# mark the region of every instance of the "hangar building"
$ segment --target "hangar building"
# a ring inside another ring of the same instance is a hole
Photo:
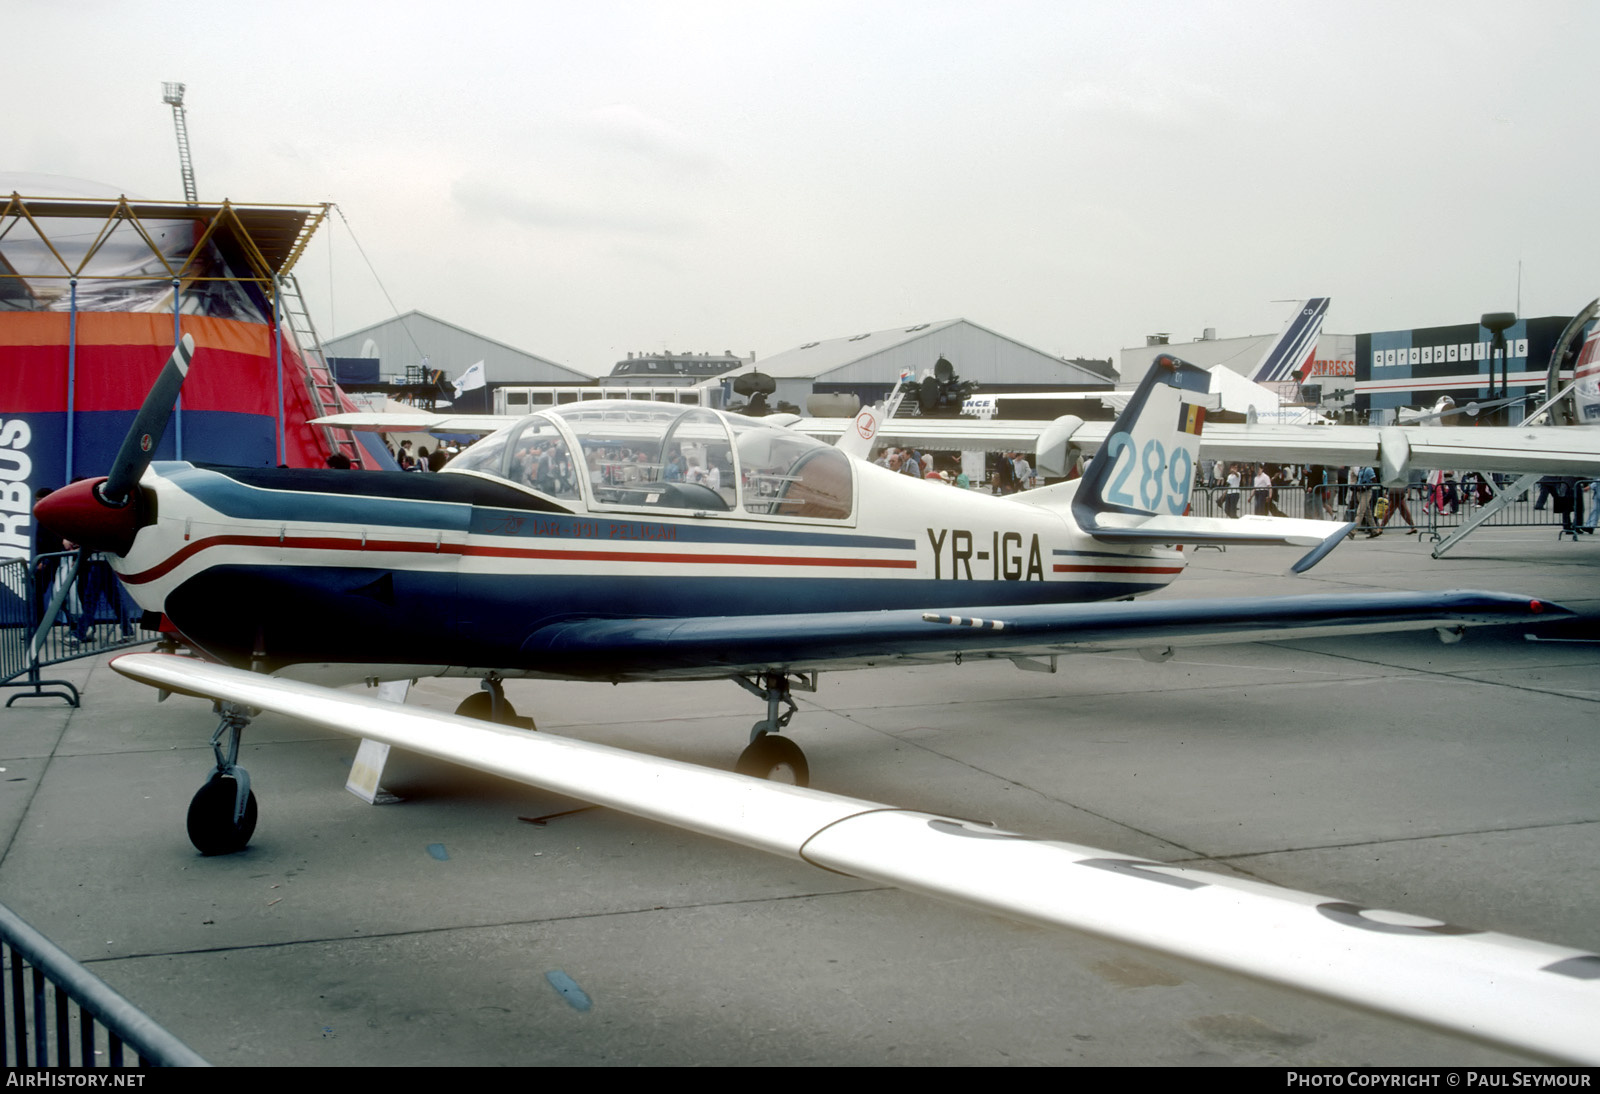
[[[1500,365],[1496,363],[1491,384],[1490,348],[1493,334],[1478,322],[1370,333],[1356,336],[1356,407],[1376,416],[1399,408],[1429,405],[1446,394],[1459,405],[1494,398],[1501,384]],[[1507,347],[1508,396],[1535,395],[1545,389],[1550,355],[1570,317],[1549,316],[1520,319],[1504,331]],[[1511,407],[1513,423],[1528,406]]]
[[[486,389],[479,393],[468,392],[457,408],[462,412],[487,411],[491,389],[509,384],[589,384],[594,380],[590,375],[484,336],[428,314],[414,310],[324,342],[329,357],[377,359],[379,379],[396,384],[417,383],[423,375],[438,369],[448,378],[459,378],[472,366],[482,361]]]
[[[1374,423],[1391,419],[1398,408],[1428,406],[1446,394],[1459,405],[1494,398],[1501,382],[1497,368],[1493,384],[1488,357],[1493,334],[1478,321],[1457,324],[1346,335],[1323,332],[1319,338],[1309,384],[1321,384],[1320,400],[1324,409],[1345,408]],[[1133,378],[1141,375],[1155,356],[1166,351],[1207,369],[1219,364],[1248,377],[1277,334],[1217,340],[1209,329],[1204,336],[1191,342],[1169,343],[1164,335],[1149,336],[1146,345],[1120,350],[1122,374]],[[1550,316],[1519,319],[1505,331],[1508,350],[1509,396],[1534,395],[1545,388],[1550,353],[1570,317]],[[1512,407],[1511,420],[1520,420],[1523,407]]]
[[[1106,390],[1115,385],[1116,375],[1111,361],[1061,359],[965,319],[957,318],[804,343],[717,378],[730,386],[733,378],[756,371],[773,378],[778,387],[770,403],[788,402],[802,408],[811,394],[854,393],[864,404],[877,401],[890,391],[904,370],[920,378],[942,357],[950,361],[961,381],[976,381],[984,392],[1057,390],[1062,391]]]

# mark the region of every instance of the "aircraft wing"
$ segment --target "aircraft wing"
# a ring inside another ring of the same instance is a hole
[[[904,610],[653,619],[579,619],[552,623],[536,630],[521,647],[543,675],[609,680],[712,678],[766,671],[812,671],[983,658],[1011,659],[1131,649],[1164,653],[1179,647],[1349,634],[1528,622],[1568,617],[1571,612],[1549,602],[1495,592],[1453,591],[1319,595],[1291,597],[1203,599]]]
[[[914,417],[883,420],[878,428],[877,439],[897,446],[936,450],[1034,451],[1041,433],[1052,423],[1040,420],[986,420],[968,417],[953,418]],[[833,443],[855,423],[852,418],[805,418],[794,423],[793,429]],[[1086,450],[1097,449],[1109,433],[1112,422],[1084,422],[1072,435],[1073,443]]]
[[[1385,467],[1401,471],[1442,469],[1600,477],[1600,429],[1566,426],[1412,426],[1402,427],[1226,425],[1208,425],[1202,439],[1202,456],[1215,459]]]
[[[1046,926],[1073,928],[1241,972],[1551,1058],[1600,1064],[1600,993],[1594,991],[1600,956],[1220,875],[1007,832],[962,819],[892,808],[879,803],[778,784],[540,733],[533,733],[169,655],[131,653],[111,662],[118,673],[154,686],[267,710],[817,866],[825,870],[888,884]]]
[[[306,424],[327,426],[349,430],[391,433],[468,433],[489,434],[520,420],[520,416],[473,414],[444,415],[422,411],[398,411],[394,412],[370,411],[334,414],[311,420]]]
[[[1252,425],[1207,422],[1200,441],[1200,458],[1214,460],[1392,468],[1402,476],[1398,480],[1385,474],[1385,482],[1401,481],[1412,470],[1464,470],[1600,477],[1600,429],[1566,426],[1407,426],[1403,427]],[[924,448],[1033,452],[1051,422],[1043,420],[1003,420],[911,418],[886,420],[879,428],[880,439],[897,445]],[[1110,433],[1112,423],[1095,421],[1079,424],[1070,434],[1071,443],[1085,453],[1096,451]],[[835,440],[852,420],[812,418],[797,422],[794,428],[822,439]]]

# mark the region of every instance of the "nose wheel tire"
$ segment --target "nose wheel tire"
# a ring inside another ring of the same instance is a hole
[[[192,843],[201,854],[209,856],[229,854],[243,850],[248,844],[257,824],[257,803],[253,791],[248,792],[243,816],[236,822],[234,816],[237,799],[237,783],[232,777],[218,776],[202,786],[192,799],[187,815],[187,831]]]
[[[788,785],[804,787],[809,786],[809,768],[803,751],[788,738],[765,732],[756,738],[740,755],[735,768],[738,773]]]

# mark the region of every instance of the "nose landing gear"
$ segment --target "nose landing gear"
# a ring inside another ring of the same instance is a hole
[[[250,721],[251,713],[247,708],[231,703],[220,703],[221,720],[211,739],[217,765],[208,780],[193,797],[187,814],[187,830],[192,843],[201,854],[209,856],[235,853],[244,849],[253,835],[258,817],[257,802],[250,786],[248,773],[236,763],[243,729]],[[228,734],[226,751],[221,743],[224,732]]]

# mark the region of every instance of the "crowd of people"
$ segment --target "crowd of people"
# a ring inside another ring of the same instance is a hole
[[[440,471],[458,450],[448,452],[443,444],[436,445],[431,451],[426,445],[418,446],[414,451],[411,440],[402,440],[398,448],[390,447],[390,453],[402,471],[435,472]]]
[[[1275,502],[1283,489],[1304,490],[1306,518],[1352,521],[1367,538],[1376,538],[1399,515],[1398,526],[1405,527],[1408,535],[1419,533],[1419,523],[1411,503],[1419,502],[1422,519],[1459,513],[1463,506],[1489,504],[1497,490],[1480,472],[1434,471],[1402,487],[1384,486],[1372,466],[1293,466],[1252,465],[1219,461],[1203,466],[1199,485],[1220,501],[1225,516],[1239,518],[1244,494],[1249,492],[1250,512],[1256,515],[1285,515]],[[1547,501],[1552,512],[1561,516],[1564,530],[1576,535],[1594,533],[1597,514],[1594,494],[1599,482],[1572,477],[1548,476],[1540,480],[1534,512],[1544,511]]]

